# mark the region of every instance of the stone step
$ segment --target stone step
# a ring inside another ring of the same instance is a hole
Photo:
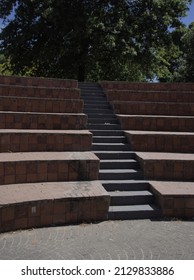
[[[112,110],[110,109],[106,109],[96,108],[90,109],[92,108],[86,108],[88,109],[84,108],[84,113],[87,114],[95,113],[96,114],[109,114],[107,115],[112,114]]]
[[[129,151],[131,150],[131,146],[129,144],[121,143],[93,143],[92,146],[92,150],[95,151],[120,151],[118,152],[125,151]]]
[[[116,137],[125,135],[123,134],[125,133],[121,130],[106,130],[108,131],[104,130],[96,130],[90,129],[90,132],[95,136],[109,136],[109,137],[113,136],[111,137],[115,136]]]
[[[189,132],[193,132],[194,130],[194,116],[162,116],[142,115],[117,115],[118,118],[120,123],[123,130],[135,130],[156,131],[166,131]]]
[[[93,136],[93,141],[94,145],[96,143],[127,143],[126,138],[125,136]]]
[[[100,84],[104,90],[122,90],[145,91],[153,91],[158,92],[165,91],[169,91],[172,93],[175,91],[194,91],[194,84],[192,83],[169,83],[165,82],[157,83],[135,82],[121,81],[101,81]]]
[[[190,182],[194,180],[194,154],[172,153],[166,153],[136,152],[136,156],[144,173],[145,178],[151,180],[182,181],[182,182],[186,181],[190,181]]]
[[[10,76],[0,75],[0,84],[15,85],[20,85],[28,87],[30,86],[41,87],[47,87],[47,88],[51,87],[68,88],[76,88],[78,87],[78,83],[77,80],[60,79],[52,78],[32,77],[11,76]]]
[[[77,181],[73,182],[47,182],[23,184],[18,184],[1,186],[0,191],[0,232],[12,231],[31,228],[78,223],[102,221],[107,219],[108,208],[110,199],[108,194],[98,181]]]
[[[60,114],[56,113],[52,113],[20,112],[4,112],[0,111],[0,129],[43,129],[60,130],[60,129],[64,130],[69,129],[67,130],[75,129],[79,130],[82,129],[86,129],[87,121],[87,116],[84,114],[75,114],[71,113],[67,114],[61,113]]]
[[[88,119],[96,119],[96,118],[100,119],[113,118],[117,119],[115,115],[116,114],[111,113],[107,114],[99,113],[89,113],[88,115],[87,113]]]
[[[88,118],[88,124],[105,124],[103,125],[110,124],[117,124],[119,123],[117,119],[118,118],[104,118],[106,119],[98,118]]]
[[[100,169],[99,172],[99,180],[123,180],[138,179],[138,180],[143,178],[143,174],[140,170],[132,169]]]
[[[153,194],[149,191],[147,190],[143,190],[145,191],[117,191],[109,192],[109,193],[111,200],[111,204],[112,206],[123,205],[134,205],[149,204],[154,202],[154,198]]]
[[[121,160],[101,160],[100,163],[100,169],[123,169],[121,168],[127,169],[127,168],[131,169],[135,169],[139,168],[139,165],[137,161],[133,159],[127,159],[123,160],[119,159]]]
[[[115,114],[129,114],[130,111],[130,115],[156,115],[187,116],[194,116],[194,103],[178,103],[156,102],[141,102],[133,101],[135,102],[117,101],[113,101],[112,104]]]
[[[180,91],[182,90],[178,89],[175,91],[169,91],[169,88],[165,91],[160,90],[154,91],[150,91],[142,90],[136,91],[138,90],[131,90],[125,91],[127,90],[122,90],[106,91],[106,95],[108,100],[111,101],[132,101],[149,102],[147,101],[154,102],[166,102],[189,103],[193,103],[194,101],[194,91]]]
[[[117,191],[137,191],[150,190],[150,184],[148,181],[140,180],[141,181],[135,180],[100,180],[100,181],[103,186],[108,192]]]
[[[86,100],[91,97],[94,99],[96,99],[96,97],[99,98],[97,97],[102,97],[106,99],[106,103],[107,101],[107,99],[105,94],[99,91],[97,92],[92,92],[94,91],[90,92],[86,91],[88,92],[82,92],[81,94],[81,98],[84,100]]]
[[[116,130],[120,129],[120,125],[118,124],[88,124],[87,128],[90,130]]]
[[[89,152],[32,152],[30,153],[0,153],[0,185],[14,184],[25,183],[48,182],[61,181],[98,180],[99,160],[93,153]]]
[[[184,132],[165,132],[143,131],[126,131],[125,133],[129,142],[130,144],[131,142],[132,149],[135,151],[156,152],[166,152],[181,153],[179,152],[186,153],[193,153],[194,151],[194,133]],[[141,140],[144,139],[144,141]]]
[[[134,159],[136,156],[134,152],[130,151],[124,151],[120,152],[116,151],[96,151],[95,153],[99,159],[103,160],[106,159]]]
[[[51,88],[45,87],[38,87],[13,85],[0,84],[0,96],[6,96],[25,97],[43,98],[66,99],[80,99],[80,90],[75,88],[61,88],[53,87],[55,88],[49,87]]]
[[[108,218],[112,220],[121,220],[140,219],[148,219],[157,218],[161,217],[161,212],[160,208],[154,205],[151,205],[148,204],[144,205],[132,205],[126,206],[128,205],[116,206],[110,206],[109,209]]]
[[[10,97],[0,96],[0,111],[6,111],[27,112],[34,112],[55,113],[82,113],[83,111],[83,101],[77,99],[73,100],[71,99],[67,100],[61,99],[62,100],[56,99],[41,98],[23,97]]]
[[[188,219],[193,220],[194,214],[194,182],[186,182],[178,181],[174,182],[166,181],[150,181],[150,188],[154,195],[158,204],[161,208],[162,213],[163,217],[166,217],[182,219]]]
[[[20,129],[12,130],[7,129],[3,130],[0,130],[0,153],[11,152],[26,152],[49,151],[90,151],[92,143],[92,135],[89,131],[83,130],[29,130],[25,129],[25,130]]]
[[[87,109],[85,110],[90,109],[109,109],[110,107],[110,105],[105,103],[106,102],[101,102],[103,103],[98,104],[100,103],[87,104],[89,103],[84,103],[84,110]]]

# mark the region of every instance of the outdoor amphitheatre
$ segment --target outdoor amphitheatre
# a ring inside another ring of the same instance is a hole
[[[1,75],[0,81],[0,232],[5,232],[46,226],[88,223],[107,220],[149,219],[162,219],[166,218],[193,219],[194,213],[194,83],[139,83],[103,81],[96,83],[90,83],[59,79],[27,77],[5,76]]]

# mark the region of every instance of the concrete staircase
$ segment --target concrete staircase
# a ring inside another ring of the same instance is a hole
[[[87,117],[83,112],[83,102],[80,98],[80,91],[77,87],[77,81],[39,78],[27,78],[7,76],[0,76],[0,232],[37,227],[65,224],[98,221],[107,219],[107,214],[110,200],[109,196],[98,180],[99,160],[91,151],[92,143],[92,134],[86,129]]]
[[[101,87],[96,83],[79,83],[79,87],[81,90],[81,97],[84,102],[84,108],[83,113],[88,114],[88,129],[93,135],[92,151],[97,155],[100,160],[99,180],[110,195],[111,199],[108,216],[109,219],[138,219],[159,217],[160,213],[160,209],[154,204],[154,195],[150,192],[149,183],[144,180],[143,173],[135,157],[135,155],[123,132],[116,116],[113,112],[109,103]]]

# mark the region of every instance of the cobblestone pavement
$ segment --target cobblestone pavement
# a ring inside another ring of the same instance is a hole
[[[0,259],[22,259],[26,260],[33,259],[37,260],[46,259],[52,259],[54,260],[65,259],[69,260],[74,259],[84,260],[95,259],[115,259],[119,259],[124,260],[129,259],[133,260],[138,259],[156,259],[189,259],[194,260],[194,221],[161,221],[139,220],[131,221],[108,221],[95,224],[84,224],[72,226],[63,226],[29,230],[0,234]]]

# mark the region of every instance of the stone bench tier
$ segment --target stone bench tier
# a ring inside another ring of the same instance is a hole
[[[194,153],[194,133],[178,132],[165,132],[143,131],[125,131],[128,141],[134,151],[157,152],[188,153]]]
[[[167,217],[186,218],[190,218],[190,219],[194,217],[194,182],[184,182],[154,181],[150,181],[151,189],[154,194],[157,201],[158,205],[160,205],[162,211],[162,215]]]
[[[7,111],[28,112],[34,112],[55,113],[82,113],[83,111],[83,102],[82,100],[62,99],[48,99],[40,98],[12,97],[8,97],[0,96],[0,111]]]
[[[86,222],[92,222],[106,220],[110,201],[109,195],[98,181],[85,181],[81,182],[59,182],[47,183],[25,184],[7,185],[0,188],[0,232],[38,227]]]
[[[108,101],[130,101],[151,102],[160,102],[189,103],[194,103],[194,91],[179,91],[151,91],[125,91],[119,90],[121,91],[117,91],[113,90],[115,91],[105,91]]]
[[[76,80],[71,80],[61,79],[51,78],[33,77],[26,77],[14,76],[10,76],[0,75],[0,84],[15,85],[31,86],[35,86],[56,87],[73,88],[77,88],[78,86],[78,81]]]
[[[12,184],[27,183],[45,182],[66,181],[98,180],[99,164],[99,160],[93,153],[89,152],[34,152],[32,153],[0,153],[0,185]]]
[[[179,90],[184,91],[194,91],[194,83],[155,83],[135,82],[128,82],[110,81],[101,81],[100,83],[103,88],[103,89],[114,90],[112,89],[123,90],[139,90],[150,91],[157,90],[161,91],[168,90],[175,91]]]
[[[194,130],[194,116],[169,116],[137,115],[117,115],[118,118],[120,123],[123,130],[135,130],[156,131],[167,131],[186,132],[193,132]]]
[[[72,114],[74,113],[68,114],[46,113],[42,113],[14,112],[2,112],[1,110],[0,115],[0,129],[37,129],[66,130],[76,129],[78,130],[82,129],[86,129],[87,121],[87,116],[84,114]]]
[[[144,173],[145,178],[148,180],[160,180],[165,181],[163,180],[178,181],[194,181],[194,154],[172,153],[162,153],[140,152],[136,152],[136,156]]]
[[[89,131],[85,130],[21,130],[0,130],[0,153],[11,152],[25,152],[46,151],[90,151],[92,144],[92,135]]]
[[[7,96],[26,97],[45,98],[50,98],[69,99],[79,99],[80,97],[80,91],[79,89],[65,88],[57,88],[37,87],[31,87],[8,85],[1,85],[0,83],[0,96]]]
[[[158,103],[154,102],[130,102],[122,101],[124,102],[115,101],[113,103],[112,101],[112,106],[115,113],[115,114],[146,115],[158,115],[185,116],[194,116],[194,103],[168,103],[162,102]]]

